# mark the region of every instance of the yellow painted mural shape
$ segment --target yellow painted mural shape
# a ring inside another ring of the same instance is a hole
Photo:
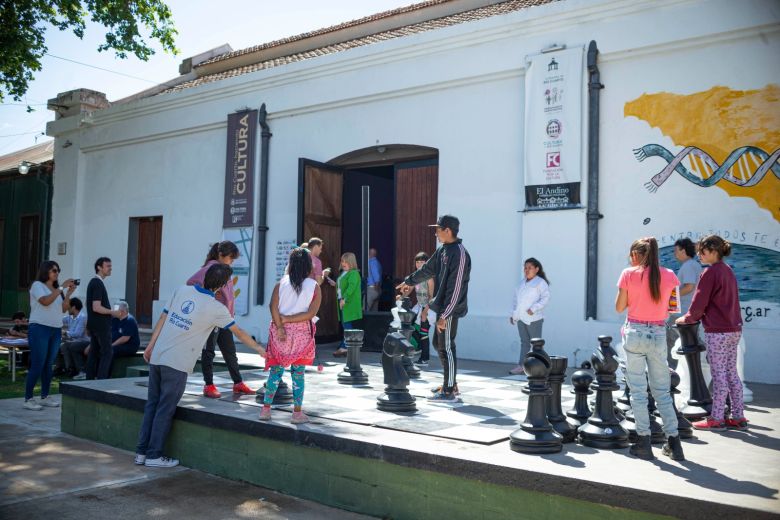
[[[771,84],[756,90],[734,90],[720,85],[703,92],[686,95],[663,92],[643,95],[624,104],[624,117],[633,116],[659,129],[677,145],[686,148],[674,155],[660,145],[650,144],[634,151],[640,161],[652,156],[658,156],[667,160],[668,165],[645,185],[653,192],[675,172],[696,184],[704,187],[715,186],[726,191],[731,197],[751,197],[761,207],[770,211],[775,219],[780,222],[780,100],[780,86]]]

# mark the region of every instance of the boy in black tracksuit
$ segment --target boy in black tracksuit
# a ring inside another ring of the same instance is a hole
[[[435,226],[437,238],[442,245],[422,267],[407,277],[398,288],[407,294],[415,285],[434,277],[434,295],[430,303],[430,309],[436,313],[437,319],[433,340],[433,344],[440,357],[444,373],[444,382],[440,392],[429,399],[439,401],[457,401],[453,390],[456,383],[457,363],[455,340],[458,320],[467,314],[467,294],[471,263],[469,255],[458,236],[459,220],[451,215],[440,216]]]

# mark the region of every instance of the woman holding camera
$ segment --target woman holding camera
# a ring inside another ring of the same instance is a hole
[[[44,407],[58,407],[59,403],[48,399],[52,377],[52,367],[59,348],[61,339],[63,314],[68,311],[70,304],[69,300],[76,287],[75,281],[69,278],[60,286],[58,280],[60,268],[55,261],[44,261],[40,267],[35,280],[29,290],[31,311],[29,321],[28,339],[30,352],[30,369],[27,374],[25,386],[25,399],[24,408],[30,410],[40,410]],[[37,402],[33,396],[33,390],[40,377],[41,381],[41,399]]]

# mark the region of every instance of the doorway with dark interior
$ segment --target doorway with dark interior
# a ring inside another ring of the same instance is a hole
[[[436,246],[435,237],[428,224],[435,222],[437,211],[438,185],[438,150],[430,148],[406,145],[388,145],[349,152],[326,163],[299,159],[299,201],[298,242],[302,242],[313,236],[321,237],[326,244],[321,258],[323,267],[333,267],[333,278],[337,274],[341,253],[349,251],[355,253],[359,266],[369,246],[375,248],[383,270],[383,289],[378,313],[367,313],[361,325],[367,332],[366,345],[371,342],[369,335],[370,321],[389,323],[389,310],[394,304],[394,286],[414,268],[413,256],[420,251],[432,253]],[[340,335],[335,289],[324,285],[317,332],[318,340],[323,342],[338,339]],[[364,253],[362,239],[362,186],[369,186],[369,242]]]

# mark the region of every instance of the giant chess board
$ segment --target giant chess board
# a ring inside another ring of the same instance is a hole
[[[489,376],[473,370],[459,370],[457,378],[461,401],[457,403],[428,402],[431,390],[442,383],[441,371],[437,368],[421,368],[421,378],[410,380],[409,391],[416,399],[417,411],[393,413],[377,410],[376,399],[384,390],[382,367],[378,364],[362,363],[362,369],[369,375],[369,384],[360,386],[341,385],[337,380],[337,375],[345,365],[337,363],[326,363],[321,373],[314,367],[307,367],[305,378],[304,410],[314,423],[326,424],[331,420],[490,445],[506,440],[511,432],[518,429],[526,414],[527,396],[521,392],[526,380],[524,376]],[[232,383],[227,372],[217,372],[214,377],[214,383],[223,395],[220,400],[227,406],[247,406],[260,407],[254,396],[236,396],[231,392]],[[242,373],[245,382],[253,389],[261,388],[269,373],[258,370]],[[191,374],[184,394],[202,397],[203,382],[201,374]],[[274,405],[273,422],[289,422],[292,404]],[[564,412],[572,408],[574,400],[570,384],[562,387],[562,405]],[[282,378],[291,385],[289,372]]]

